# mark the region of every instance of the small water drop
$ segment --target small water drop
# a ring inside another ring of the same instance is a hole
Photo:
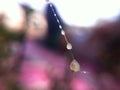
[[[79,63],[75,60],[73,60],[70,65],[70,69],[75,72],[76,72],[80,71],[80,67]]]
[[[82,74],[87,74],[89,72],[85,71],[81,71]]]
[[[56,14],[53,15],[56,17]]]
[[[72,45],[69,43],[68,42],[66,47],[69,51],[70,50],[72,49]]]
[[[59,19],[57,19],[57,22],[60,23]]]
[[[59,25],[59,28],[62,29],[62,27],[63,26]]]
[[[61,34],[64,35],[65,35],[65,31],[63,30],[61,30]]]
[[[50,4],[50,7],[52,7],[52,4]]]

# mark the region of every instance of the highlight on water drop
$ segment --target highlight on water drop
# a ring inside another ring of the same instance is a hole
[[[81,71],[80,70],[80,64],[75,60],[73,60],[70,65],[70,69],[75,72]]]

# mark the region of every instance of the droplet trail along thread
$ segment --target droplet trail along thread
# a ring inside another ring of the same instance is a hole
[[[80,66],[76,59],[74,57],[72,50],[72,44],[68,41],[65,31],[64,31],[62,26],[57,16],[57,14],[56,14],[54,9],[52,3],[48,3],[50,4],[50,7],[53,13],[54,17],[55,17],[58,24],[59,28],[61,31],[61,36],[62,34],[64,38],[66,43],[66,49],[70,51],[72,57],[72,61],[70,65],[70,69],[75,72],[81,71],[80,70]],[[46,1],[49,2],[49,0]]]

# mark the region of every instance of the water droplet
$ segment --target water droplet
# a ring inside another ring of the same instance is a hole
[[[57,18],[57,22],[60,23],[58,19]]]
[[[50,7],[52,7],[52,4],[50,4]]]
[[[79,63],[75,60],[73,60],[70,65],[70,69],[75,72],[76,72],[80,71],[80,67]]]
[[[85,71],[81,71],[82,74],[87,74],[89,72]]]
[[[70,50],[72,49],[72,45],[69,43],[68,42],[66,47],[69,51]]]
[[[65,35],[65,31],[63,30],[61,30],[61,34],[64,35]]]
[[[56,16],[56,14],[53,15]]]
[[[59,28],[62,29],[62,27],[63,26],[59,25]]]

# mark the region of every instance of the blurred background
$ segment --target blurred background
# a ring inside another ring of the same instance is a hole
[[[120,90],[120,15],[119,8],[120,10],[119,0],[110,1],[108,0],[102,0],[98,1],[94,0],[51,0],[51,2],[45,2],[49,0],[0,0],[0,90],[102,90]],[[66,48],[66,44],[64,38],[60,32],[59,26],[50,7],[50,3],[53,3],[53,8],[57,16],[66,33],[67,38],[71,43],[73,47],[73,52],[75,59],[79,62],[80,66],[80,72],[72,72],[69,66],[72,60],[70,52]]]

